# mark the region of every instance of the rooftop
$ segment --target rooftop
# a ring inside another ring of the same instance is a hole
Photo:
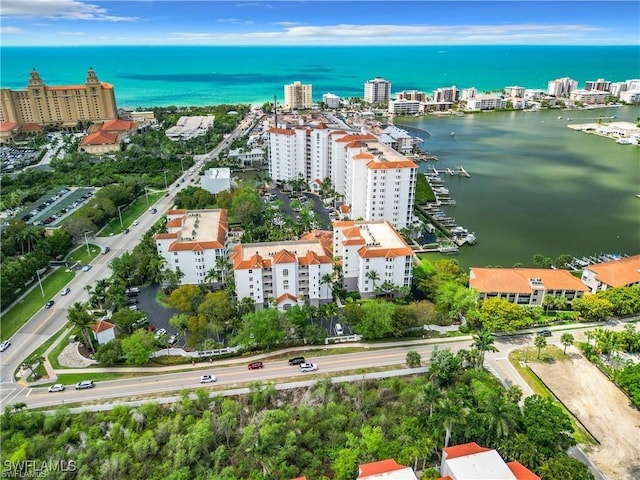
[[[541,287],[547,290],[567,290],[588,292],[588,288],[582,281],[565,270],[543,269],[511,268],[470,268],[469,286],[483,293],[530,293],[533,286]]]

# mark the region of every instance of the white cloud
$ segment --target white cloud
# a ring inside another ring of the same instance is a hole
[[[241,44],[248,45],[262,43],[274,45],[280,44],[315,45],[352,45],[356,44],[395,45],[406,45],[463,44],[534,43],[547,44],[557,40],[561,43],[582,42],[593,42],[592,33],[602,30],[588,25],[574,24],[515,24],[493,25],[393,25],[388,24],[372,25],[363,25],[341,24],[324,26],[300,25],[284,22],[279,24],[284,28],[272,31],[258,31],[241,33],[217,32],[175,32],[170,34],[171,40],[181,43],[216,44]]]
[[[15,27],[0,27],[0,35],[8,35],[21,34],[25,32],[19,28]]]
[[[234,18],[222,18],[216,20],[217,22],[234,24],[235,25],[251,25],[255,23],[253,21]]]
[[[135,17],[126,17],[110,15],[107,9],[99,6],[81,2],[76,0],[3,0],[0,12],[0,16],[5,17],[15,17],[38,18],[95,21],[122,22],[131,22],[139,19]]]
[[[57,32],[57,35],[70,36],[81,36],[85,35],[85,32],[67,32],[63,31],[61,32]]]

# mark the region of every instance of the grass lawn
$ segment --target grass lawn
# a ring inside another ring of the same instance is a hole
[[[120,216],[117,216],[113,219],[104,227],[100,231],[97,235],[99,237],[106,237],[117,234],[122,233],[124,229],[131,227],[132,223],[142,215],[150,206],[163,197],[166,192],[164,191],[150,193],[148,194],[149,202],[147,203],[147,196],[143,195],[135,200],[135,201],[125,208],[121,209],[122,223],[122,227],[120,223]]]
[[[5,340],[9,338],[39,310],[43,307],[46,302],[56,296],[68,282],[74,278],[75,272],[62,267],[56,269],[51,273],[42,279],[42,289],[45,291],[43,296],[37,281],[31,291],[17,303],[13,307],[2,313],[1,328],[0,339]]]
[[[509,360],[514,367],[536,394],[542,397],[549,397],[556,401],[556,404],[568,415],[571,420],[574,431],[572,436],[578,444],[595,445],[596,441],[576,421],[574,417],[555,397],[538,378],[529,367],[522,365],[527,358],[527,362],[547,362],[564,361],[566,357],[563,353],[562,349],[554,346],[548,346],[541,349],[540,359],[537,358],[537,348],[533,347],[526,349],[512,351],[509,355]]]
[[[103,373],[85,373],[63,374],[58,374],[58,377],[55,383],[61,383],[68,386],[72,386],[84,380],[92,380],[97,383],[98,381],[115,380],[153,375],[158,374],[153,372],[145,373],[137,372],[133,373],[111,372],[105,372]]]
[[[87,253],[87,249],[86,244],[81,245],[73,251],[66,257],[66,261],[72,264],[77,262],[81,265],[85,265],[91,263],[100,253],[100,247],[96,245],[89,243],[89,253]]]
[[[415,199],[415,205],[422,205],[428,202],[435,201],[435,195],[425,176],[419,173],[416,178]]]

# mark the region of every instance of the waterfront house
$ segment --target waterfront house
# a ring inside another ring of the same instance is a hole
[[[622,258],[590,265],[584,268],[581,280],[588,287],[592,293],[609,288],[630,286],[636,284],[640,284],[640,255],[636,255],[630,257]]]
[[[488,298],[501,298],[520,305],[541,306],[545,296],[549,295],[557,297],[563,297],[569,302],[576,298],[580,297],[589,291],[588,287],[579,279],[573,276],[570,272],[565,270],[543,269],[513,268],[470,268],[469,286],[478,291],[480,300]]]

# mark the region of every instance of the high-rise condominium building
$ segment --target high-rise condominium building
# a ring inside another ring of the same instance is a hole
[[[572,79],[568,77],[564,77],[559,79],[553,80],[548,82],[547,94],[552,96],[559,97],[568,97],[577,87],[577,81]]]
[[[611,86],[611,82],[600,78],[595,81],[586,81],[585,84],[584,90],[591,91],[591,90],[604,91],[610,91]]]
[[[370,103],[386,103],[390,100],[391,90],[391,83],[380,77],[376,77],[375,79],[366,81],[364,85],[364,101]]]
[[[53,86],[46,86],[35,69],[31,72],[30,77],[26,90],[13,90],[5,88],[0,89],[0,122],[12,122],[19,125],[28,124],[52,124],[64,127],[75,127],[80,122],[95,122],[111,120],[117,118],[117,111],[114,90],[111,84],[100,82],[94,70],[90,68],[87,74],[86,82],[81,85]]]
[[[398,230],[412,223],[417,165],[399,152],[386,145],[375,135],[328,128],[322,123],[313,128],[304,126],[293,128],[273,128],[269,130],[269,175],[275,181],[303,179],[312,187],[318,181],[330,177],[334,190],[344,196],[345,203],[351,206],[352,218],[363,218],[367,220],[388,219]]]
[[[302,84],[301,82],[297,81],[284,87],[284,109],[288,110],[303,109],[310,109],[312,106],[312,84]]]

